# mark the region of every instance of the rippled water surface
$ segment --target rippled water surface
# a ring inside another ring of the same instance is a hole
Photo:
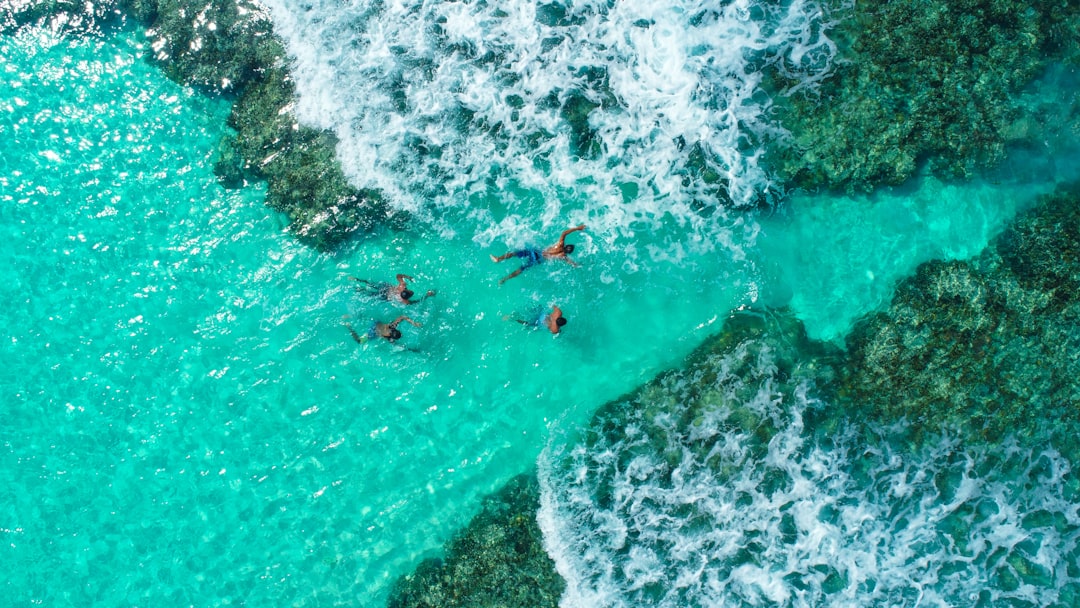
[[[716,15],[684,33],[685,23],[647,4],[598,23],[593,13],[542,20],[511,2],[504,17],[403,12],[370,20],[364,48],[326,54],[303,44],[326,44],[333,32],[309,29],[357,19],[347,10],[313,22],[287,4],[273,9],[298,58],[302,116],[322,115],[343,138],[342,159],[356,180],[371,179],[417,215],[413,224],[322,255],[298,244],[284,231],[285,221],[263,206],[261,186],[226,192],[212,175],[213,154],[225,129],[229,106],[173,84],[139,58],[145,41],[137,31],[102,40],[59,40],[32,30],[0,39],[0,198],[5,345],[0,387],[6,407],[0,426],[0,555],[8,568],[3,593],[14,606],[36,602],[52,605],[380,605],[394,579],[434,552],[476,510],[478,498],[534,465],[555,423],[564,429],[586,421],[595,408],[673,366],[741,305],[790,304],[816,337],[838,339],[857,316],[884,303],[894,282],[927,258],[972,256],[1024,205],[1080,164],[1018,157],[1005,177],[959,185],[925,179],[869,197],[792,197],[775,214],[690,206],[694,194],[712,188],[691,155],[669,142],[698,133],[712,170],[728,174],[735,192],[769,192],[769,178],[732,125],[743,119],[765,134],[771,128],[754,102],[753,52],[729,59],[706,39],[744,22],[744,45],[793,63],[810,81],[827,70],[830,50],[812,6],[795,3],[789,15]],[[576,59],[599,53],[608,73],[603,88],[580,74],[581,98],[614,92],[629,110],[593,127],[597,149],[582,156],[564,114],[543,104],[554,84],[544,73],[574,71]],[[590,228],[570,236],[580,266],[544,264],[498,286],[515,262],[492,263],[488,256],[531,243],[544,245],[578,222]],[[361,296],[347,277],[388,280],[409,273],[418,292],[435,289],[436,296],[408,309]],[[346,328],[407,314],[423,327],[403,324],[400,344],[353,342]],[[379,63],[380,46],[417,20],[442,18],[443,38],[413,41],[407,51],[384,48],[401,63]],[[558,337],[506,320],[554,303],[570,321]],[[461,107],[502,131],[452,130]],[[926,453],[888,469],[898,473],[925,463],[949,471],[960,465]],[[519,67],[520,80],[500,81],[484,51]],[[915,493],[916,513],[934,513],[933,495]],[[890,492],[869,488],[876,508],[889,511]],[[455,93],[458,106],[439,110],[442,88]],[[902,561],[885,540],[874,559]],[[784,599],[765,590],[744,596],[748,602]],[[409,93],[403,106],[379,105],[400,90]],[[908,538],[867,532],[859,542]],[[860,491],[854,474],[834,492]],[[371,98],[370,107],[351,104],[352,95]],[[351,88],[368,76],[374,92]],[[444,83],[439,67],[458,75]],[[1032,454],[1024,462],[1055,464]]]

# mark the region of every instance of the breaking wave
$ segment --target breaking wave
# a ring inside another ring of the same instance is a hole
[[[1073,605],[1080,590],[1080,572],[1074,567],[1080,554],[1080,514],[1075,477],[1067,459],[1052,449],[1030,449],[1012,443],[995,447],[968,446],[949,436],[917,448],[907,443],[901,428],[868,430],[822,415],[824,405],[812,397],[811,383],[784,385],[770,357],[745,348],[712,363],[719,372],[709,389],[691,389],[686,372],[672,376],[601,415],[575,439],[555,438],[541,459],[542,504],[539,517],[548,550],[568,584],[563,607],[634,606],[928,606]]]
[[[779,190],[760,160],[767,141],[784,133],[769,117],[771,102],[762,83],[768,73],[785,82],[784,93],[812,85],[829,72],[836,48],[827,35],[830,24],[821,3],[811,0],[706,2],[701,0],[621,2],[594,0],[541,3],[531,1],[356,1],[345,6],[328,0],[268,0],[276,30],[287,40],[299,93],[296,109],[301,122],[334,130],[340,139],[338,153],[356,186],[380,189],[394,206],[434,219],[450,210],[473,220],[482,243],[543,224],[588,221],[591,228],[616,236],[667,222],[693,234],[691,240],[710,247],[718,209],[771,203]]]

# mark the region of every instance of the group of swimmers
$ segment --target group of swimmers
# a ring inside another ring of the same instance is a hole
[[[547,260],[562,260],[576,267],[579,266],[568,257],[574,250],[574,245],[565,242],[567,236],[574,232],[586,230],[586,226],[582,224],[563,231],[556,243],[543,249],[532,247],[508,252],[500,256],[491,255],[491,260],[497,263],[514,257],[522,260],[521,266],[499,281],[500,285],[519,275],[524,271]],[[348,278],[359,283],[358,289],[369,296],[404,305],[416,304],[436,294],[435,290],[429,290],[420,299],[413,299],[415,293],[408,288],[407,281],[412,281],[413,277],[403,274],[397,274],[395,279],[398,283],[375,282],[353,277]],[[358,333],[349,323],[345,324],[350,334],[356,342],[363,343],[370,339],[381,338],[393,342],[401,338],[401,333],[397,326],[403,321],[419,328],[420,324],[404,314],[390,322],[373,321],[364,334]],[[567,321],[558,305],[553,305],[551,312],[543,311],[533,318],[522,318],[503,317],[509,320],[514,320],[524,325],[547,328],[552,334],[558,334]]]

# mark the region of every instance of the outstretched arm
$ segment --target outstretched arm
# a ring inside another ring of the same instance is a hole
[[[387,325],[391,328],[395,328],[402,321],[406,321],[416,327],[423,327],[418,323],[406,316],[402,315]]]
[[[428,298],[437,294],[434,290],[428,290],[421,298],[414,300],[402,300],[402,303],[409,305],[413,305],[422,302]]]
[[[582,231],[586,229],[586,224],[581,224],[581,225],[567,229],[560,236],[558,243],[560,247],[564,245],[565,238],[570,234],[577,231]]]
[[[415,280],[411,276],[400,273],[396,275],[396,279],[400,285],[404,287],[406,283],[406,280],[410,281]]]

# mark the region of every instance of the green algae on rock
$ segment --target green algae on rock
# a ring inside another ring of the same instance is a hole
[[[224,142],[221,147],[228,153],[220,155],[214,171],[225,181],[243,180],[244,175],[266,178],[268,184],[267,205],[289,216],[291,229],[302,241],[324,250],[330,250],[356,230],[371,230],[392,215],[376,191],[354,189],[347,181],[335,155],[336,137],[331,133],[298,125],[288,109],[294,102],[295,92],[293,82],[283,62],[279,62],[263,70],[262,76],[248,82],[233,107],[229,125],[238,131],[235,140]]]
[[[660,374],[652,381],[631,393],[604,405],[595,413],[584,435],[584,443],[591,444],[618,442],[630,426],[643,437],[624,458],[629,459],[633,453],[657,454],[673,465],[690,453],[708,466],[717,465],[713,473],[720,484],[733,471],[730,464],[716,459],[713,451],[717,428],[738,428],[746,437],[747,456],[761,455],[781,424],[787,423],[764,413],[759,406],[762,399],[774,404],[792,401],[797,393],[812,392],[819,397],[832,394],[838,366],[842,361],[842,352],[834,345],[809,338],[802,323],[787,309],[741,309],[732,313],[725,321],[723,330],[694,350],[680,367]],[[803,422],[811,426],[820,423],[828,425],[827,417],[807,411]]]
[[[839,10],[836,33],[841,47],[834,76],[824,81],[814,94],[777,95],[782,122],[793,136],[771,160],[784,177],[799,187],[867,191],[881,184],[897,185],[910,177],[924,160],[939,176],[968,176],[1001,160],[1007,145],[1037,142],[1049,135],[1040,117],[1045,108],[1025,105],[1024,89],[1057,63],[1080,64],[1080,5],[1052,0],[1018,3],[996,0],[900,0],[875,3],[856,3],[848,10]],[[772,83],[779,91],[790,84],[780,80]]]
[[[238,131],[235,137],[228,136],[220,143],[215,171],[225,187],[239,187],[249,180],[265,180],[268,185],[266,204],[288,216],[290,229],[301,241],[322,250],[330,250],[355,233],[370,230],[394,217],[377,192],[354,188],[348,182],[335,155],[336,139],[331,133],[299,125],[291,112],[295,91],[282,41],[272,32],[272,24],[263,6],[252,0],[114,0],[95,3],[46,2],[4,6],[0,11],[0,33],[11,34],[26,26],[45,27],[60,35],[99,35],[110,28],[123,26],[128,18],[147,28],[148,56],[174,81],[210,93],[235,98],[229,125]]]
[[[846,368],[842,391],[854,405],[883,420],[909,419],[918,428],[932,432],[949,425],[990,441],[1012,433],[1028,438],[1049,425],[1051,435],[1061,444],[1071,444],[1080,425],[1080,373],[1080,280],[1080,190],[1075,186],[1060,191],[1018,217],[984,254],[972,261],[928,262],[898,287],[890,308],[860,321],[846,339],[852,360]]]
[[[503,608],[540,608],[557,606],[565,584],[555,571],[553,562],[544,551],[535,517],[539,502],[539,491],[535,475],[521,475],[511,480],[498,492],[484,499],[481,512],[446,545],[446,560],[432,558],[424,561],[413,574],[406,575],[397,581],[388,604],[390,608],[440,608],[497,606]]]

